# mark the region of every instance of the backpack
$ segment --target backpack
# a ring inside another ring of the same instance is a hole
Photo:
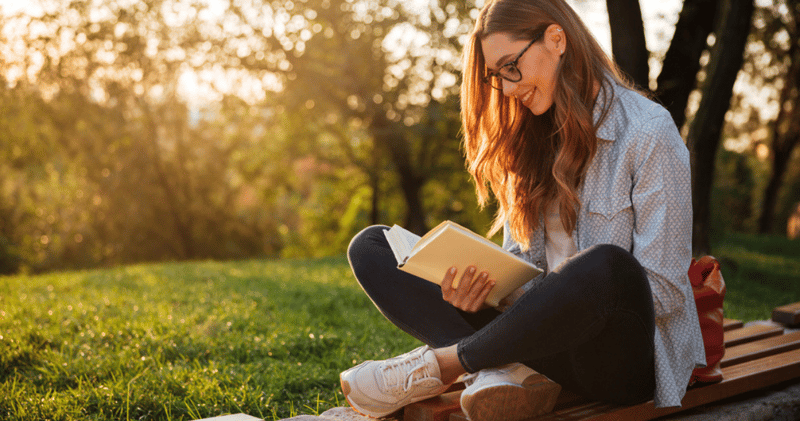
[[[720,363],[724,355],[723,302],[726,291],[725,283],[721,274],[719,262],[713,256],[703,256],[698,260],[692,259],[688,273],[692,286],[702,334],[707,364],[706,367],[694,369],[689,385],[718,382],[722,380],[722,374]]]

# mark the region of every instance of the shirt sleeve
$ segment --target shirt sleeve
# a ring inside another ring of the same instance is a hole
[[[664,317],[683,308],[684,302],[692,295],[687,273],[691,258],[692,210],[689,153],[672,119],[668,116],[660,115],[642,126],[641,137],[634,164],[633,187],[631,196],[634,213],[633,254],[646,270],[653,295],[656,317]]]

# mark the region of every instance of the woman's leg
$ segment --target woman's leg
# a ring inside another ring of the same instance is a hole
[[[508,309],[483,328],[458,343],[457,353],[463,367],[471,372],[521,361],[564,386],[594,399],[622,403],[628,403],[649,399],[654,391],[653,342],[655,329],[651,293],[645,271],[634,257],[623,249],[610,245],[601,245],[583,251],[549,274]]]
[[[473,372],[514,362],[523,362],[567,388],[596,399],[611,401],[643,400],[650,397],[654,388],[653,349],[654,324],[651,293],[644,270],[630,253],[616,246],[602,245],[583,251],[546,277],[502,314],[491,309],[474,314],[462,312],[443,300],[439,286],[396,269],[397,263],[383,233],[385,226],[374,226],[365,229],[353,239],[348,250],[348,256],[355,276],[369,297],[387,319],[406,332],[429,345],[440,348],[458,343],[458,357],[464,369]]]
[[[397,269],[397,262],[383,232],[390,228],[385,226],[372,226],[363,230],[353,238],[348,249],[348,256],[351,267],[356,278],[368,296],[387,319],[406,332],[425,343],[436,348],[453,345],[463,338],[470,336],[500,313],[492,309],[472,314],[462,312],[443,300],[440,286]]]

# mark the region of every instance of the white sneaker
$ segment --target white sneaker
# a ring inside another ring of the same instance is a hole
[[[432,349],[426,345],[402,355],[382,361],[367,361],[340,374],[341,387],[345,396],[352,408],[363,415],[376,418],[388,415],[411,403],[437,396],[444,392],[449,385],[442,384],[438,362]]]
[[[516,421],[534,417],[552,411],[561,388],[561,386],[523,364],[515,363],[498,368],[482,370],[465,378],[466,389],[462,392],[460,400],[462,410],[470,421]]]

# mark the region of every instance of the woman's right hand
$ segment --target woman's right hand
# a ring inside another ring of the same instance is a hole
[[[485,300],[495,284],[494,280],[490,280],[488,272],[481,272],[473,283],[476,270],[475,266],[470,266],[463,272],[456,288],[453,288],[453,281],[457,274],[457,268],[451,267],[446,273],[441,284],[443,299],[455,307],[469,313],[473,313],[491,307],[485,303]]]

